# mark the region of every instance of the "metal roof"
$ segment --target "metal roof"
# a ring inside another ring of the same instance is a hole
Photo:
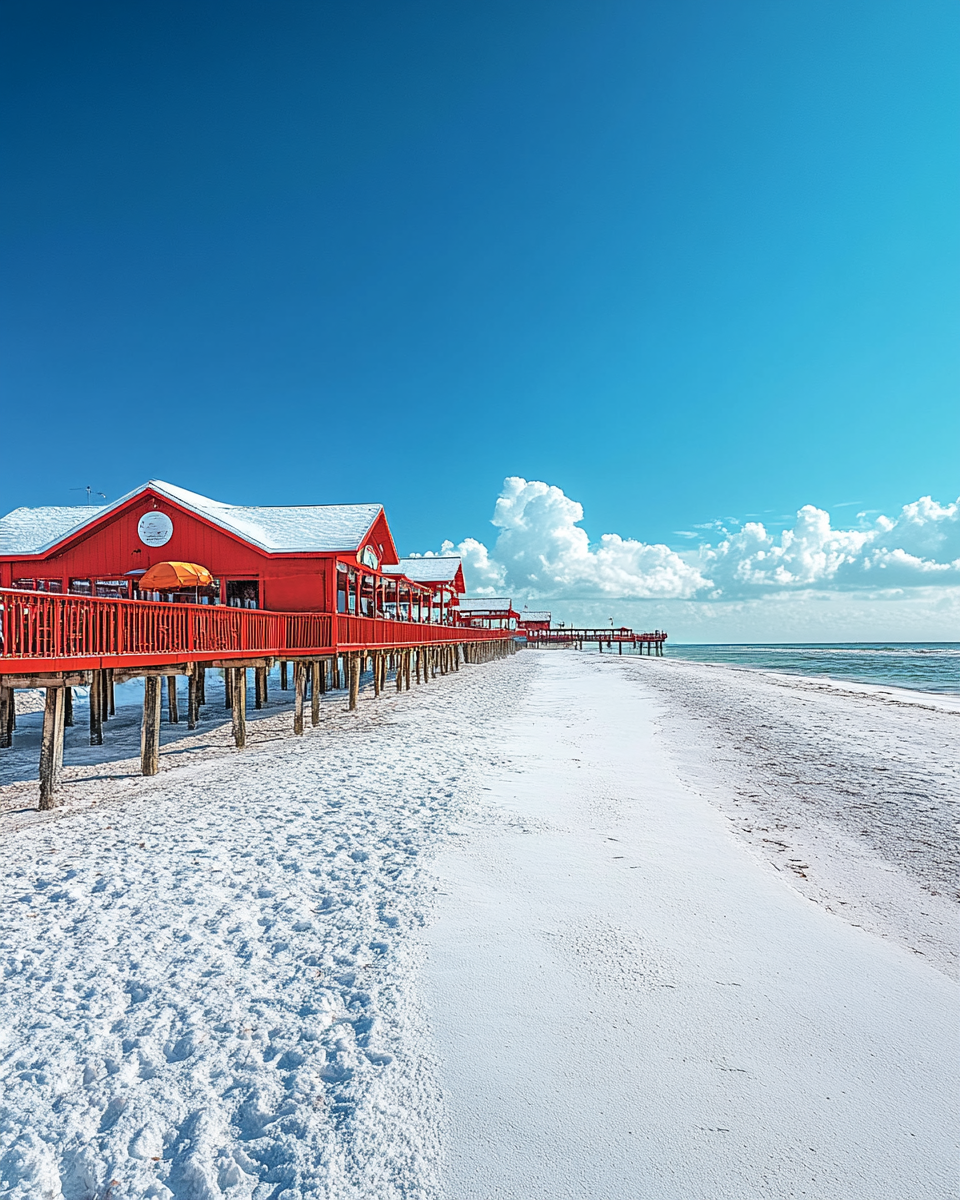
[[[122,505],[148,489],[201,516],[266,551],[279,552],[328,552],[340,550],[357,550],[382,509],[380,504],[293,506],[239,506],[222,503],[162,481],[150,481],[107,506],[18,508],[0,520],[0,554],[40,554],[67,536]]]
[[[0,554],[31,554],[59,541],[72,530],[85,524],[103,511],[102,506],[51,506],[35,508],[20,507],[0,519]]]
[[[519,615],[521,621],[527,621],[550,622],[552,614],[549,612],[533,612],[524,610]]]
[[[461,559],[457,556],[442,556],[429,555],[401,558],[396,566],[384,567],[386,573],[402,574],[416,582],[447,582],[452,583],[461,567]]]
[[[459,603],[460,612],[471,612],[475,611],[490,612],[507,612],[512,611],[512,599],[499,597],[485,597],[475,598],[462,598]]]

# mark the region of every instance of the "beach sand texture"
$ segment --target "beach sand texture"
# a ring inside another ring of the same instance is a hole
[[[15,1198],[151,1197],[339,1198],[647,1197],[944,1197],[956,1195],[956,986],[948,977],[956,904],[947,892],[950,824],[943,814],[958,792],[950,747],[958,717],[790,682],[696,664],[531,650],[344,713],[342,695],[325,699],[320,727],[290,738],[288,692],[251,717],[248,751],[233,752],[213,681],[202,730],[168,729],[158,777],[136,776],[136,708],[121,709],[102,748],[83,747],[83,710],[68,738],[66,808],[43,820],[33,811],[36,714],[21,718],[16,752],[3,756],[3,993],[0,999],[0,1188]],[[935,915],[910,923],[918,900]]]

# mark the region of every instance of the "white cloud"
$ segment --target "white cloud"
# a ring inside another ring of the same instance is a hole
[[[709,585],[695,562],[691,563],[665,545],[653,545],[605,533],[593,546],[580,523],[583,519],[582,505],[566,496],[561,488],[512,476],[506,479],[491,522],[500,530],[492,550],[471,537],[458,545],[455,550],[462,555],[469,589],[473,594],[509,594],[523,600],[567,598],[687,598]],[[455,547],[449,542],[443,544],[448,553]]]
[[[455,546],[445,541],[442,553],[458,552],[462,557],[471,594],[508,594],[519,602],[557,600],[725,601],[812,591],[822,593],[939,587],[960,585],[960,502],[942,505],[928,496],[905,506],[895,519],[879,516],[870,523],[862,512],[856,529],[833,529],[828,513],[809,504],[800,509],[792,526],[775,535],[756,520],[737,528],[733,519],[696,526],[723,533],[719,543],[676,552],[664,544],[649,544],[608,532],[592,543],[582,525],[583,507],[557,487],[513,476],[505,480],[491,522],[499,531],[492,549],[472,537]]]
[[[716,582],[719,596],[750,595],[773,589],[823,588],[840,591],[960,583],[960,503],[943,506],[927,497],[905,506],[895,520],[880,515],[874,522],[855,529],[833,529],[828,512],[806,505],[797,514],[795,525],[776,536],[769,534],[761,523],[750,522],[738,533],[729,535],[715,547],[701,546],[700,561]]]

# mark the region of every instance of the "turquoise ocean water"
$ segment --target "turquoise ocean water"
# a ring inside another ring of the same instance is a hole
[[[679,645],[668,642],[665,653],[669,657],[758,668],[788,673],[943,693],[960,694],[960,642],[918,643],[775,644],[765,645]]]

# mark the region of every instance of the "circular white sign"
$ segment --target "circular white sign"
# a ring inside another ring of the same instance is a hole
[[[153,511],[146,514],[139,520],[137,528],[139,538],[145,545],[157,547],[164,545],[169,541],[173,533],[173,524],[171,520],[164,512]]]

